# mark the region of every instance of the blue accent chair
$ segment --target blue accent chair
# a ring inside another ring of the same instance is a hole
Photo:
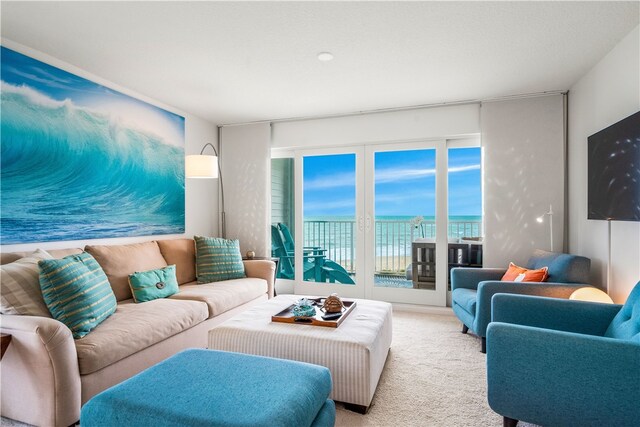
[[[487,373],[489,406],[503,417],[505,426],[515,426],[519,420],[546,426],[640,426],[640,282],[638,282],[623,306],[589,302],[538,297],[500,294],[493,297],[493,320],[487,331]]]
[[[453,311],[463,324],[462,332],[466,334],[469,329],[481,339],[481,350],[484,354],[486,347],[486,329],[491,319],[491,299],[494,294],[499,293],[534,295],[561,298],[567,298],[578,288],[588,286],[590,270],[590,259],[580,256],[536,250],[525,267],[532,270],[548,266],[548,278],[546,282],[505,282],[499,281],[508,269],[492,268],[455,268],[451,269],[452,307]]]

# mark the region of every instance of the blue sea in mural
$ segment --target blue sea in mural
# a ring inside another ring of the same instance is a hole
[[[185,220],[184,163],[184,119],[178,116],[2,47],[2,64],[0,182],[1,220],[0,235],[2,244],[183,233]]]

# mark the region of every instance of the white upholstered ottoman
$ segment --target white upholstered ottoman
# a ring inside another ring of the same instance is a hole
[[[356,308],[341,324],[338,328],[273,322],[270,318],[302,297],[297,295],[280,295],[262,304],[253,307],[209,331],[209,348],[214,349],[302,361],[328,367],[332,373],[333,389],[330,398],[345,403],[347,408],[360,412],[366,412],[375,392],[392,340],[392,309],[390,303],[368,300],[357,300]],[[274,378],[274,386],[278,384]]]

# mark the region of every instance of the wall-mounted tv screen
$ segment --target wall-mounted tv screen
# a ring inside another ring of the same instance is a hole
[[[588,137],[588,219],[628,221],[640,221],[640,111]]]

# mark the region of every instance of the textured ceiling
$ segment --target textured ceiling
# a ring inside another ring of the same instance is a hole
[[[1,36],[43,52],[117,84],[219,124],[226,123],[327,114],[494,97],[569,88],[639,23],[639,2],[11,2],[2,1]],[[326,64],[315,59],[319,51],[331,51],[336,58]]]

